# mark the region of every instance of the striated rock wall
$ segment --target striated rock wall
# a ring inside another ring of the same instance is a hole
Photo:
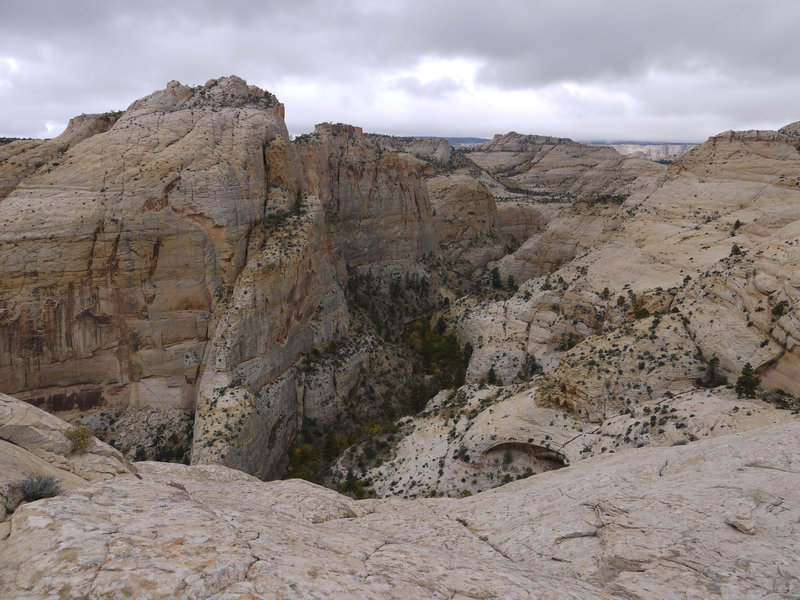
[[[193,462],[200,464],[218,463],[265,476],[277,476],[279,472],[263,466],[264,461],[278,463],[302,421],[302,407],[292,377],[276,388],[271,384],[303,354],[347,329],[349,317],[342,290],[338,285],[336,269],[324,229],[324,213],[318,201],[309,196],[305,213],[291,217],[276,231],[265,231],[260,243],[253,235],[247,261],[221,314],[207,355],[205,369],[198,385]],[[282,436],[276,441],[274,430],[278,421],[282,425]]]
[[[232,77],[192,89],[173,82],[167,88],[133,104],[109,129],[71,146],[58,166],[37,172],[20,183],[0,205],[0,270],[3,282],[0,292],[0,378],[4,389],[53,410],[95,406],[162,405],[191,406],[206,344],[214,326],[215,296],[232,283],[245,262],[249,231],[268,209],[264,147],[270,137],[287,135],[274,98]]]
[[[379,145],[362,133],[360,128],[344,125],[321,124],[316,126],[314,133],[297,139],[295,145],[303,166],[303,182],[310,193],[318,197],[325,208],[329,234],[340,258],[346,265],[357,266],[403,260],[415,260],[439,248],[431,216],[431,206],[421,173],[422,161],[383,150]]]

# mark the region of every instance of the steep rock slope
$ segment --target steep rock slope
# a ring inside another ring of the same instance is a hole
[[[98,405],[191,405],[215,307],[215,294],[231,284],[245,262],[249,229],[268,211],[264,145],[272,136],[286,136],[281,107],[272,96],[233,77],[192,89],[173,82],[165,89],[135,103],[107,130],[73,145],[58,166],[28,176],[0,205],[0,266],[3,282],[0,301],[0,376],[5,390],[53,410]]]

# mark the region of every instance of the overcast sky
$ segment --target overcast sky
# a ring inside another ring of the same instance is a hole
[[[53,137],[61,132],[72,115],[122,109],[174,79],[196,86],[216,77],[235,74],[277,95],[285,105],[288,131],[297,135],[324,121],[352,123],[368,131],[405,135],[490,136],[512,130],[591,140],[699,141],[726,129],[777,128],[800,118],[800,0],[581,0],[296,0],[292,1],[246,0],[125,0],[0,0],[0,136]]]

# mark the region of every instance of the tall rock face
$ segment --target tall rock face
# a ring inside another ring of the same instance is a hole
[[[298,138],[295,145],[302,162],[304,182],[310,193],[318,197],[325,209],[330,235],[342,261],[353,267],[403,260],[416,260],[439,249],[433,223],[430,202],[423,177],[421,161],[386,151],[372,139],[362,133],[361,128],[346,125],[325,123],[316,126],[313,134]]]
[[[265,148],[270,139],[287,135],[276,98],[235,78],[225,78],[194,89],[172,82],[166,89],[134,103],[108,130],[68,146],[57,165],[52,163],[26,178],[0,203],[0,274],[0,380],[5,390],[52,410],[99,405],[191,405],[206,345],[214,326],[215,296],[232,283],[245,263],[249,231],[268,211]]]
[[[280,230],[252,235],[247,262],[239,276],[214,331],[198,390],[193,461],[197,463],[225,464],[267,478],[279,475],[284,465],[285,451],[303,421],[303,398],[292,374],[277,380],[304,353],[348,329],[348,313],[332,254],[324,228],[324,212],[316,199],[309,198],[305,214],[292,216]]]
[[[347,391],[337,382],[331,397],[308,394],[294,365],[312,349],[349,330],[349,315],[342,289],[348,267],[404,270],[454,244],[482,243],[465,262],[466,272],[497,257],[495,202],[484,186],[464,174],[448,181],[442,166],[454,150],[445,141],[401,141],[366,135],[354,126],[323,124],[293,143],[289,138],[278,99],[234,76],[191,88],[172,81],[166,88],[133,103],[124,113],[77,117],[56,140],[12,143],[0,148],[0,389],[53,412],[107,408],[196,408],[194,462],[226,464],[265,477],[280,475],[287,448],[306,415],[330,414]],[[349,367],[357,374],[361,357]]]

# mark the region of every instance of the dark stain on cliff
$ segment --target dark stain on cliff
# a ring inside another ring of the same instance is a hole
[[[121,234],[122,233],[118,233],[115,238],[112,247],[111,252],[106,262],[106,267],[108,272],[113,275],[117,273],[119,269],[118,251]]]
[[[97,388],[93,389],[85,389],[72,392],[57,392],[49,395],[32,397],[25,400],[30,404],[37,407],[52,413],[73,410],[79,410],[83,411],[101,407],[104,401],[102,389]]]
[[[147,278],[152,280],[154,274],[157,267],[160,249],[162,244],[162,241],[159,237],[154,244],[149,261]]]
[[[99,226],[94,230],[92,238],[92,242],[87,260],[87,272],[90,278],[91,278],[95,249],[98,237],[102,230],[102,226]]]

